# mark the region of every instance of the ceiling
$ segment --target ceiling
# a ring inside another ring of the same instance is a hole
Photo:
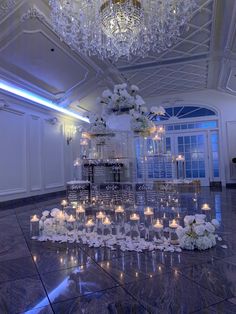
[[[78,55],[62,42],[58,38],[52,30],[50,23],[50,9],[47,0],[0,0],[0,78],[10,81],[55,101],[61,106],[68,106],[79,111],[94,110],[94,99],[107,87],[111,87],[116,83],[125,81],[140,86],[142,96],[146,98],[162,96],[206,89],[216,89],[236,95],[236,0],[198,0],[198,6],[190,23],[188,31],[182,35],[178,42],[166,51],[159,54],[151,53],[147,58],[134,58],[130,60],[121,59],[117,62],[103,61],[83,55]]]

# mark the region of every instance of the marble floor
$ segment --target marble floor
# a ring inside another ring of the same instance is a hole
[[[218,246],[208,251],[200,252],[165,253],[159,251],[152,253],[144,253],[113,251],[106,249],[89,248],[84,246],[37,242],[30,240],[29,229],[29,218],[31,214],[39,213],[46,208],[50,209],[59,204],[59,198],[40,203],[0,211],[0,314],[9,314],[25,313],[32,314],[47,314],[54,313],[58,314],[81,313],[85,314],[126,313],[175,313],[236,313],[236,190],[211,191],[207,188],[203,188],[200,197],[214,208],[213,213],[222,223],[218,234],[222,235],[223,240]],[[223,249],[221,244],[226,244],[229,248]]]

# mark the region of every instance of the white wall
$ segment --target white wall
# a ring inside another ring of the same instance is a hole
[[[236,183],[236,170],[232,165],[231,161],[232,157],[236,157],[236,97],[232,95],[217,91],[213,90],[206,90],[202,91],[182,94],[168,96],[168,100],[169,104],[165,105],[168,107],[173,105],[176,99],[178,99],[176,106],[179,104],[191,104],[210,107],[216,109],[219,115],[220,143],[221,169],[221,175],[223,186],[226,183]],[[148,106],[159,105],[163,104],[167,101],[167,97],[160,97],[156,98],[150,98],[146,101]]]
[[[3,201],[64,190],[67,181],[73,179],[73,160],[77,157],[79,146],[76,140],[67,145],[64,131],[65,125],[78,125],[78,122],[44,109],[39,108],[39,106],[30,104],[23,101],[0,93],[0,103],[6,103],[8,108],[0,110],[0,202]],[[54,117],[58,117],[58,123],[52,124],[49,120]]]

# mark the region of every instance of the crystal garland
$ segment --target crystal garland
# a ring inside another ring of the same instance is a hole
[[[52,22],[54,29],[62,40],[66,42],[72,49],[90,55],[97,55],[103,59],[111,58],[115,60],[124,56],[128,58],[132,55],[144,57],[150,51],[160,52],[165,50],[172,45],[186,28],[196,6],[196,0],[161,0],[157,1],[149,0],[50,0]]]

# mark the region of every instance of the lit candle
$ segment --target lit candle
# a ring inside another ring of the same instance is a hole
[[[111,219],[110,221],[109,217],[105,217],[104,221],[103,219],[103,224],[108,226],[111,225]]]
[[[154,213],[152,208],[150,207],[146,207],[144,211],[144,215],[149,216],[153,215]]]
[[[130,220],[133,221],[137,221],[141,218],[140,217],[138,214],[134,213],[130,215]]]
[[[154,228],[159,229],[163,229],[163,225],[159,219],[158,218],[153,226]]]
[[[97,219],[104,219],[105,218],[105,214],[101,211],[97,213],[96,216]]]
[[[61,206],[65,208],[67,205],[68,204],[66,200],[62,200],[61,205]]]
[[[211,210],[210,206],[208,205],[210,204],[204,203],[201,208],[203,211],[207,211]]]
[[[174,218],[173,220],[169,222],[169,227],[175,229],[179,226],[176,220]]]
[[[179,155],[176,157],[176,161],[184,161],[185,159],[185,157],[181,155]]]
[[[31,219],[31,222],[39,222],[39,219],[37,215],[33,215]]]
[[[30,219],[30,232],[31,238],[34,237],[38,237],[39,235],[40,230],[39,229],[39,220],[40,220],[37,215],[33,215]]]
[[[75,217],[74,219],[73,215],[70,215],[67,221],[72,223],[75,222]]]
[[[72,208],[76,208],[77,206],[77,202],[71,202]]]
[[[85,227],[90,227],[94,226],[94,222],[92,218],[88,219],[88,220],[85,225],[87,226]]]
[[[77,213],[85,213],[85,210],[83,206],[81,205],[79,205],[76,210]]]
[[[124,208],[121,206],[117,206],[115,210],[115,213],[124,213]]]
[[[63,221],[65,219],[65,215],[64,215],[63,211],[60,211],[57,216],[57,219],[61,221]]]

